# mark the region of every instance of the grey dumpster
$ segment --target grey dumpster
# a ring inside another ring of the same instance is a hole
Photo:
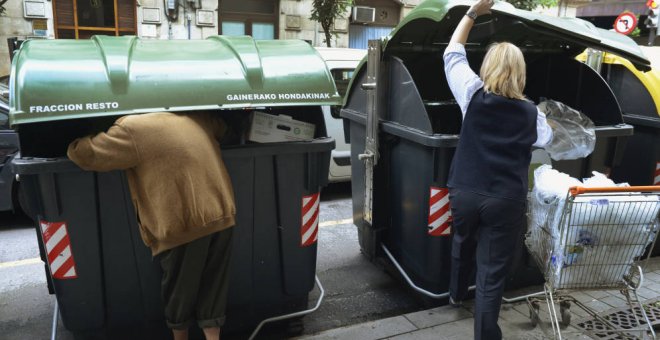
[[[449,89],[444,75],[442,55],[454,29],[468,7],[459,1],[426,0],[410,13],[382,43],[372,43],[368,60],[359,66],[351,83],[341,116],[348,122],[351,147],[353,215],[363,253],[375,262],[393,262],[416,290],[431,297],[444,297],[448,287],[451,239],[451,221],[447,185],[448,172],[457,143],[460,137],[461,113]],[[587,45],[621,52],[643,68],[648,68],[648,63],[635,43],[610,32],[598,29],[580,19],[554,18],[516,9],[504,2],[497,2],[493,9],[493,15],[479,18],[467,44],[468,58],[473,69],[477,70],[489,43],[505,40],[517,44],[525,53],[528,69],[526,94],[537,104],[542,97],[561,101],[582,111],[594,120],[597,126],[598,144],[594,153],[585,159],[566,162],[555,162],[554,166],[579,178],[594,170],[602,171],[619,163],[626,136],[633,134],[633,127],[624,123],[618,103],[606,82],[590,68],[574,59]],[[521,273],[532,263],[526,260],[521,246],[516,252]],[[510,286],[528,285],[527,275],[512,279]]]

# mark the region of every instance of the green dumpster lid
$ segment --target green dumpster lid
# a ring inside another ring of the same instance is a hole
[[[274,106],[341,105],[341,98],[337,92],[332,77],[323,60],[313,47],[301,40],[280,40],[258,41],[246,36],[238,37],[213,36],[205,40],[145,40],[134,37],[95,36],[89,40],[29,40],[24,43],[12,62],[10,90],[10,121],[12,125],[67,119],[164,111],[246,108]]]
[[[503,1],[497,1],[491,10],[495,20],[488,22],[478,20],[468,42],[476,42],[509,41],[517,44],[521,47],[546,49],[557,48],[576,56],[588,47],[617,54],[630,60],[639,70],[650,70],[650,63],[636,43],[625,35],[595,27],[592,23],[576,18],[554,17],[518,9]],[[469,1],[426,0],[409,13],[387,38],[385,50],[406,46],[421,48],[448,42],[454,29],[468,7],[475,2]],[[473,32],[480,30],[479,25],[483,28],[482,32]]]

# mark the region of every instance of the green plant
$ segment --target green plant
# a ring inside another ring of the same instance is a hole
[[[332,34],[331,29],[336,19],[342,17],[346,11],[348,7],[352,5],[352,0],[313,0],[313,8],[311,12],[310,20],[313,20],[319,22],[324,32],[326,46],[331,48],[331,42]]]
[[[641,32],[640,28],[638,27],[636,27],[630,34],[631,37],[639,37]]]
[[[551,7],[557,6],[559,0],[505,0],[510,3],[515,7],[521,9],[528,10],[532,10],[539,6],[546,8]]]
[[[641,32],[640,28],[639,27],[640,23],[639,18],[640,20],[640,16],[638,15],[636,15],[638,25],[637,23],[637,25],[633,31],[628,35],[631,37],[639,37]],[[629,12],[634,14],[632,11],[626,10],[623,12]]]

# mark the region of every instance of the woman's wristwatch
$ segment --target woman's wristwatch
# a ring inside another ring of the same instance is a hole
[[[470,18],[474,20],[478,19],[477,18],[477,14],[476,11],[475,11],[471,9],[470,10],[469,9],[465,15]]]

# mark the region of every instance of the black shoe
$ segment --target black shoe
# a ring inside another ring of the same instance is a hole
[[[463,307],[463,301],[455,301],[450,295],[449,299],[449,303],[452,307],[457,308]]]

